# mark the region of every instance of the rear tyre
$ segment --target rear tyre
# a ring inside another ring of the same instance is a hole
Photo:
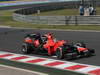
[[[25,42],[22,46],[22,51],[24,54],[28,54],[32,53],[32,49],[30,44],[26,43]]]
[[[61,47],[59,48],[57,48],[56,53],[56,55],[58,59],[63,59],[64,57],[63,52]]]

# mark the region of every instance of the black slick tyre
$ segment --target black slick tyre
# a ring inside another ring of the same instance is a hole
[[[60,48],[57,48],[56,53],[57,59],[63,59],[64,57],[63,53],[62,48],[58,47]]]
[[[28,54],[32,53],[32,49],[30,45],[31,44],[25,43],[22,45],[22,50],[21,50],[24,54]]]

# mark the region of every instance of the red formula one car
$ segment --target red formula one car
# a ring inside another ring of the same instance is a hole
[[[83,43],[69,44],[64,40],[56,40],[54,39],[52,34],[51,33],[47,33],[41,36],[40,33],[35,33],[37,34],[28,34],[24,39],[24,41],[22,47],[22,52],[25,53],[29,54],[30,53],[41,54],[45,55],[45,54],[50,56],[55,55],[56,55],[58,59],[66,58],[67,59],[71,59],[79,57],[89,56],[94,55],[95,52],[94,49],[89,49],[85,47],[87,46]]]

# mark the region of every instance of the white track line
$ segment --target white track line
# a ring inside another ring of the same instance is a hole
[[[99,30],[78,30],[66,29],[68,30],[60,29],[39,29],[39,30],[48,30],[61,31],[70,31],[83,32],[100,32]],[[12,27],[10,28],[19,29],[27,29],[25,30],[30,29],[37,29],[38,31],[38,29],[39,28],[24,28],[16,27]]]

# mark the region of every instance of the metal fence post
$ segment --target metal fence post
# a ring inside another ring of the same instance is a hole
[[[82,0],[81,3],[84,7],[84,0]]]
[[[75,26],[79,25],[78,24],[77,16],[75,16]]]

